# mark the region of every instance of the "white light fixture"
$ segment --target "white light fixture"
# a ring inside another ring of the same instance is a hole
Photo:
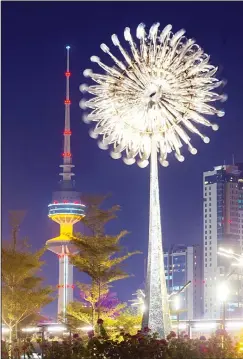
[[[229,289],[227,284],[225,281],[223,282],[219,285],[217,289],[218,295],[218,297],[221,302],[225,302],[227,299],[229,293]]]
[[[217,323],[213,322],[209,322],[207,323],[195,323],[194,326],[196,329],[213,329],[217,327]]]
[[[179,295],[175,295],[174,302],[174,307],[176,311],[179,311],[180,307],[180,303],[181,305],[180,300],[180,296]]]
[[[23,332],[37,332],[41,329],[38,327],[25,327],[27,328],[23,328],[22,331]]]
[[[147,305],[143,304],[142,303],[141,308],[142,313],[144,313],[146,310],[146,306]]]
[[[91,326],[83,326],[85,327],[76,328],[79,330],[86,331],[86,332],[94,330],[93,329],[93,327]]]
[[[229,328],[233,328],[231,329],[236,328],[243,328],[243,322],[235,322],[231,321],[233,322],[226,322],[226,327]]]
[[[64,326],[48,326],[47,329],[48,332],[62,332],[66,330],[67,328]]]
[[[183,330],[187,328],[187,324],[183,323],[179,323],[179,327],[178,325],[179,329]]]

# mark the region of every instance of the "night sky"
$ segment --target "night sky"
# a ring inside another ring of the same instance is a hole
[[[27,214],[21,228],[21,236],[28,236],[34,248],[40,248],[59,228],[47,218],[47,212],[53,190],[57,189],[59,166],[62,160],[62,134],[64,125],[65,69],[65,45],[71,44],[71,116],[73,161],[75,168],[77,188],[84,193],[113,194],[107,205],[119,204],[122,208],[118,218],[108,229],[112,234],[126,228],[130,233],[122,242],[128,250],[140,250],[144,253],[128,260],[125,267],[134,277],[118,282],[113,286],[121,302],[132,298],[132,293],[143,286],[144,276],[144,259],[147,253],[148,231],[148,210],[149,168],[141,169],[135,165],[127,166],[121,161],[115,161],[110,158],[107,151],[100,151],[95,140],[88,136],[89,126],[81,122],[82,112],[79,107],[80,96],[79,85],[85,81],[82,74],[84,69],[96,66],[89,61],[91,55],[97,55],[106,61],[106,55],[98,48],[103,41],[112,48],[110,36],[115,32],[122,41],[124,28],[129,25],[133,34],[140,21],[149,26],[158,21],[162,28],[171,22],[174,32],[185,27],[188,37],[194,37],[210,56],[212,63],[220,66],[221,77],[228,79],[226,90],[229,98],[225,106],[226,116],[220,121],[220,131],[209,133],[212,140],[207,146],[196,136],[193,141],[200,153],[196,156],[190,155],[185,148],[186,160],[183,164],[171,159],[169,168],[160,168],[160,187],[163,221],[163,238],[165,248],[173,243],[198,244],[202,242],[202,172],[220,164],[232,162],[232,153],[238,162],[243,161],[243,2],[170,2],[149,2],[18,2],[2,3],[2,236],[9,239],[8,210],[27,209]],[[49,252],[45,254],[46,264],[43,271],[46,283],[57,285],[58,261],[54,254]],[[43,311],[54,316],[56,312],[56,301]],[[82,276],[75,270],[75,280],[82,280]]]

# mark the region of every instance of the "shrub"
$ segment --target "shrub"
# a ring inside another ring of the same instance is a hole
[[[113,340],[107,336],[102,320],[98,320],[99,332],[98,336],[94,336],[94,332],[90,332],[88,342],[84,342],[79,336],[79,334],[73,334],[72,340],[60,342],[52,341],[42,343],[43,359],[136,359],[214,359],[237,358],[242,358],[238,352],[231,339],[227,333],[223,333],[224,342],[222,340],[222,332],[217,331],[212,337],[207,340],[204,336],[199,339],[190,339],[186,334],[177,339],[175,332],[171,332],[166,339],[160,339],[147,328],[142,331],[138,331],[136,335],[132,335],[128,334],[123,331],[118,336],[117,340]],[[26,341],[21,349],[27,353]],[[31,354],[28,349],[28,356]]]

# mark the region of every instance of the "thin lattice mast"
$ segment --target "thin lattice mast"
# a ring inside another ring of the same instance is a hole
[[[70,126],[70,108],[71,104],[70,95],[70,77],[71,75],[69,66],[70,58],[70,46],[66,46],[67,54],[67,60],[65,76],[66,78],[66,97],[64,102],[65,106],[65,126],[63,135],[64,135],[63,161],[62,165],[59,166],[63,168],[63,172],[59,174],[63,177],[63,181],[71,181],[71,177],[75,175],[71,171],[72,167],[74,167],[73,163],[72,165],[71,143],[71,136],[72,134]]]

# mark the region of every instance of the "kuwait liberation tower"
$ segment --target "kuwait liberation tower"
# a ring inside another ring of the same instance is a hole
[[[74,182],[71,177],[75,174],[71,171],[74,166],[72,163],[72,158],[70,142],[71,137],[70,120],[70,107],[71,103],[69,93],[69,80],[71,74],[69,68],[69,58],[70,46],[67,46],[67,66],[65,74],[66,80],[66,97],[64,102],[65,106],[65,120],[64,137],[63,164],[59,166],[62,168],[61,178],[59,189],[53,193],[52,199],[52,203],[49,204],[49,211],[48,215],[50,219],[54,221],[60,225],[60,236],[47,240],[46,244],[49,250],[57,254],[59,262],[59,273],[58,296],[58,315],[63,315],[64,320],[66,316],[66,309],[68,304],[73,301],[73,266],[70,262],[69,255],[75,253],[75,247],[71,242],[71,237],[73,233],[73,225],[81,220],[85,215],[85,205],[82,204],[80,198],[80,193],[76,191]]]

